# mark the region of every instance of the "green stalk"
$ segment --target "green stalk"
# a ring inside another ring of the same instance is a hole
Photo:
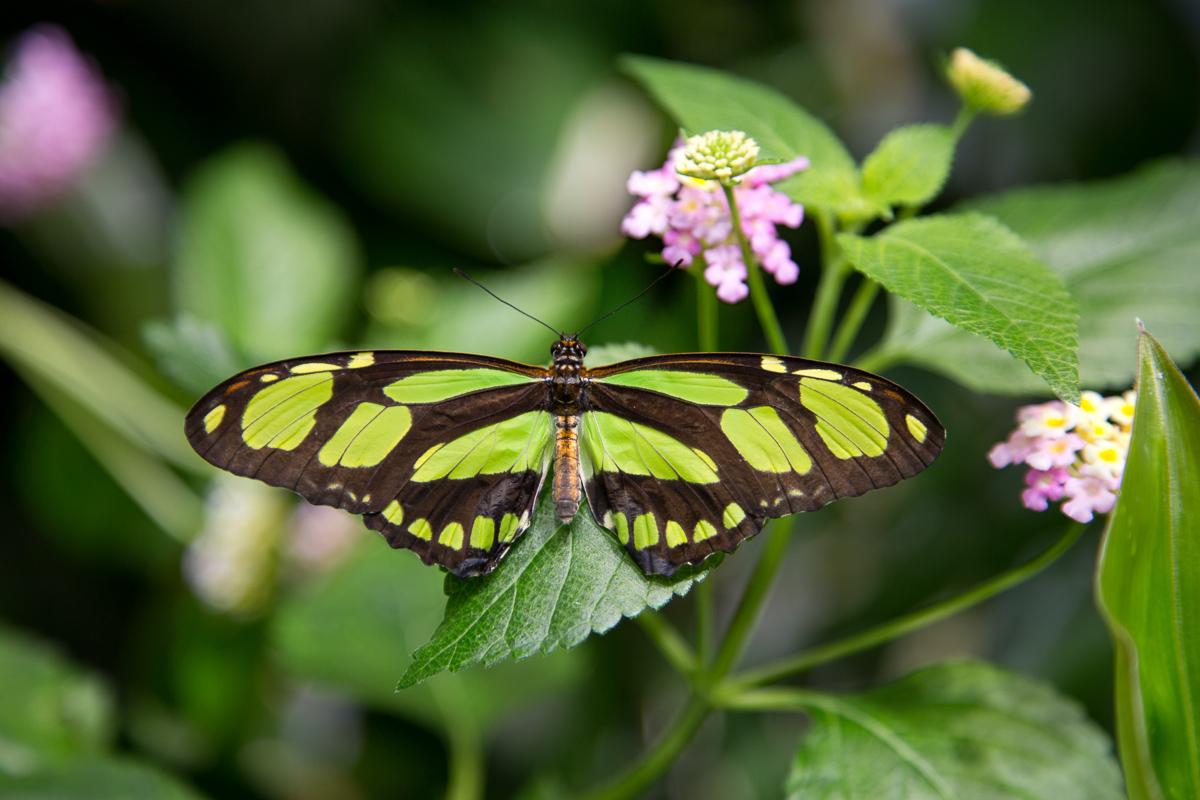
[[[771,352],[783,355],[789,352],[785,338],[764,283],[760,269],[757,264],[743,230],[733,187],[728,185],[722,184],[730,211],[732,227],[739,246],[746,269],[751,299]]]
[[[697,666],[697,658],[691,648],[677,630],[656,611],[647,610],[635,618],[636,620],[667,661],[681,674],[690,677],[695,673]]]
[[[765,534],[765,545],[753,572],[746,586],[736,611],[707,675],[710,681],[723,679],[734,667],[747,641],[786,553],[790,531],[781,524],[772,522]]]
[[[638,762],[628,771],[606,786],[582,796],[586,800],[621,800],[638,796],[671,765],[698,730],[708,715],[710,707],[707,701],[698,697],[693,697],[659,742]]]
[[[964,104],[960,108],[955,118],[950,127],[956,141],[962,137],[971,122],[977,114],[976,110]]]
[[[928,626],[980,603],[1027,580],[1050,565],[1070,549],[1086,529],[1085,525],[1073,522],[1053,545],[1036,558],[990,579],[972,589],[927,608],[894,619],[854,635],[816,647],[791,657],[741,673],[725,684],[721,691],[735,693],[752,687],[774,682],[831,661],[872,648]]]
[[[699,350],[703,352],[712,352],[718,350],[718,301],[714,289],[705,281],[699,264],[695,264],[692,270],[695,280],[697,296],[697,310],[698,340]]]
[[[819,359],[824,351],[848,269],[837,244],[834,223],[827,213],[817,210],[813,215],[818,231],[821,248],[822,269],[813,306],[806,331],[804,353],[805,358]]]
[[[853,343],[877,295],[879,288],[878,283],[864,276],[852,299],[850,304],[839,325],[829,352],[829,360],[839,362],[843,360]]]
[[[445,676],[446,680],[434,681],[429,684],[433,701],[440,714],[448,755],[448,772],[445,800],[480,800],[484,795],[485,771],[484,745],[475,712],[459,676]]]
[[[713,594],[713,576],[710,575],[693,590],[696,596],[696,635],[695,654],[698,671],[706,669],[712,650],[713,610],[714,605]]]
[[[693,270],[697,295],[698,347],[701,352],[712,352],[719,350],[718,323],[718,314],[719,306],[715,291],[705,280],[700,265],[696,263]],[[713,621],[713,585],[711,575],[707,580],[703,580],[694,589],[696,608],[695,662],[698,670],[704,669],[710,656]]]

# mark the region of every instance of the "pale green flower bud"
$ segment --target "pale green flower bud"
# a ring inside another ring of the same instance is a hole
[[[755,166],[759,151],[758,142],[741,131],[718,131],[714,130],[688,138],[683,149],[678,153],[675,166],[678,173],[691,178],[720,181],[725,184],[736,183],[736,178]]]
[[[965,104],[972,109],[994,115],[1009,115],[1020,111],[1031,100],[1031,90],[996,63],[981,58],[968,49],[959,47],[952,52],[946,71],[947,78]]]

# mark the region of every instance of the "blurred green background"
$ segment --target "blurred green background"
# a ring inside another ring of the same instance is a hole
[[[0,792],[34,792],[25,775],[82,797],[124,780],[128,796],[307,798],[425,798],[452,791],[504,797],[589,785],[620,769],[652,740],[685,691],[632,624],[573,650],[491,670],[441,676],[404,694],[392,692],[409,656],[441,619],[441,576],[338,512],[296,506],[289,494],[213,475],[186,449],[181,414],[204,389],[234,371],[264,360],[348,346],[458,348],[544,362],[549,335],[450,274],[461,266],[528,311],[571,330],[654,278],[647,245],[618,238],[628,172],[658,166],[674,133],[664,116],[614,66],[620,52],[637,52],[722,67],[776,86],[829,122],[860,157],[895,124],[951,118],[957,106],[939,76],[940,55],[961,44],[1002,62],[1034,89],[1034,104],[1018,119],[978,121],[963,141],[943,204],[1017,185],[1117,175],[1160,155],[1194,154],[1200,146],[1200,7],[1188,0],[849,0],[842,2],[383,3],[364,0],[302,2],[7,2],[0,37],[9,46],[37,23],[61,25],[116,93],[120,124],[95,161],[61,196],[0,228],[0,496],[7,510],[0,561]],[[903,612],[998,572],[1045,547],[1067,520],[1019,507],[1020,475],[993,472],[983,456],[1010,429],[1014,398],[981,397],[930,373],[898,369],[894,375],[938,412],[951,434],[947,451],[921,479],[798,520],[791,552],[747,660],[762,660]],[[858,687],[947,656],[975,654],[1052,681],[1110,726],[1111,655],[1091,601],[1096,531],[1043,576],[992,603],[870,654],[824,667],[811,679],[829,687]],[[775,797],[804,724],[792,715],[713,718],[656,790],[655,797]],[[695,348],[694,282],[679,277],[590,332],[589,345],[638,341],[664,352]],[[815,238],[807,225],[792,236],[802,280],[771,291],[792,341],[799,341],[815,280]],[[721,308],[723,349],[763,348],[748,304]],[[720,613],[727,614],[752,558],[729,558],[714,577]],[[685,599],[666,611],[685,625],[692,609]],[[883,329],[879,302],[862,343]]]

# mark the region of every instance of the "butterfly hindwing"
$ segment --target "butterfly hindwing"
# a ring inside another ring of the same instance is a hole
[[[368,351],[332,354],[279,362],[240,373],[212,390],[191,409],[186,422],[187,437],[199,454],[217,467],[295,491],[311,502],[338,507],[364,516],[366,525],[383,533],[393,546],[414,549],[426,563],[439,563],[459,575],[487,573],[526,526],[548,464],[552,429],[546,401],[545,369],[484,357],[412,351]]]
[[[944,444],[945,431],[935,417],[915,396],[885,379],[846,366],[786,357],[725,353],[649,357],[591,370],[581,444],[586,494],[597,520],[614,532],[646,572],[668,574],[715,551],[728,551],[760,530],[767,519],[819,508],[837,498],[853,496],[909,478],[930,464]]]

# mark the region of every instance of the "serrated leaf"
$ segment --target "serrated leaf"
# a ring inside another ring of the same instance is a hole
[[[624,617],[634,617],[648,608],[660,608],[674,596],[682,595],[721,559],[715,555],[697,567],[683,567],[672,578],[646,577],[612,535],[597,525],[584,505],[569,526],[558,522],[548,493],[540,504],[532,524],[493,573],[474,579],[446,578],[447,603],[445,617],[429,641],[414,654],[412,663],[399,682],[401,688],[412,686],[444,670],[456,671],[478,664],[489,666],[505,661],[576,646],[591,635],[607,632]]]
[[[200,800],[201,796],[169,775],[150,766],[129,759],[95,758],[66,763],[21,776],[0,776],[0,797],[24,800],[129,800],[133,798],[147,798],[155,800]]]
[[[108,745],[114,729],[113,701],[109,690],[98,678],[69,663],[50,646],[0,625],[0,774],[22,774],[62,761],[100,752]]]
[[[293,675],[345,690],[368,705],[436,725],[447,723],[445,697],[463,697],[473,723],[485,728],[496,718],[569,686],[579,673],[577,662],[563,654],[506,671],[437,676],[410,691],[395,692],[396,682],[409,662],[412,650],[433,633],[445,603],[442,574],[422,564],[411,554],[393,551],[380,536],[364,531],[365,540],[333,571],[284,599],[273,618],[271,636],[278,662]]]
[[[1138,338],[1138,391],[1131,439],[1119,497],[1106,529],[1097,575],[1097,598],[1117,645],[1116,711],[1122,760],[1131,799],[1200,797],[1200,400],[1155,338],[1144,331]]]
[[[258,362],[326,348],[345,314],[358,275],[359,257],[354,233],[341,213],[301,182],[278,152],[265,146],[242,144],[207,162],[185,186],[174,265],[174,291],[176,310],[217,325],[234,347]]]
[[[143,338],[149,351],[153,354],[160,370],[183,388],[201,394],[234,373],[251,365],[235,352],[222,332],[215,324],[201,321],[184,313],[170,321],[157,320],[147,323],[143,330]]]
[[[978,662],[954,662],[925,667],[883,687],[859,694],[830,696],[811,705],[813,723],[796,756],[787,785],[787,797],[799,800],[972,800],[1120,800],[1120,777],[1107,736],[1084,716],[1079,706],[1042,683]]]
[[[863,192],[869,197],[884,206],[921,206],[933,199],[941,190],[949,174],[953,160],[956,139],[951,129],[943,125],[923,124],[903,127],[889,132],[864,162],[862,169]]]
[[[1127,176],[1087,184],[1047,186],[1009,192],[974,203],[972,207],[997,217],[1024,238],[1037,255],[1060,275],[1080,308],[1079,355],[1081,384],[1094,389],[1129,386],[1135,374],[1134,340],[1126,334],[1136,316],[1161,334],[1162,343],[1183,363],[1191,363],[1200,353],[1200,339],[1194,322],[1200,303],[1200,271],[1193,266],[1200,260],[1200,162],[1169,161],[1152,165]],[[936,369],[978,391],[1006,394],[1034,394],[1045,391],[1044,385],[1013,358],[893,297],[884,350],[903,360]]]
[[[981,335],[1021,359],[1063,399],[1075,403],[1079,393],[1076,353],[1078,315],[1060,277],[1037,259],[1017,236],[991,217],[973,213],[935,216],[900,223],[871,238],[845,234],[837,238],[850,263],[893,293],[966,331]]]
[[[797,201],[829,208],[842,213],[859,214],[864,203],[859,187],[858,171],[853,159],[842,143],[825,124],[779,92],[761,84],[714,69],[642,56],[626,56],[621,64],[665,109],[689,136],[714,129],[743,131],[758,141],[761,157],[766,160],[789,160],[798,156],[809,157],[811,168],[780,185]]]

